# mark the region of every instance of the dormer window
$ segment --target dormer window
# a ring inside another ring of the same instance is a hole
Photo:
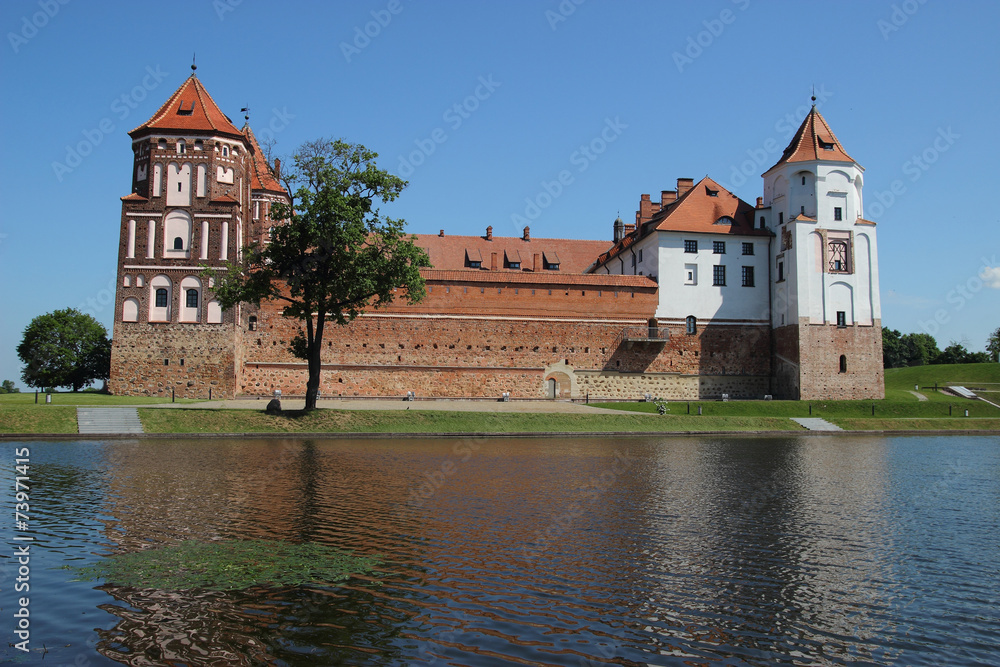
[[[723,216],[718,219],[714,224],[719,225],[727,225],[732,226],[734,223],[734,219],[728,216]]]
[[[521,267],[521,263],[519,262],[509,262],[509,268],[512,269],[520,269]]]
[[[706,185],[706,194],[711,197],[717,197],[719,192],[717,189],[713,190],[714,189],[709,189]]]
[[[820,137],[817,137],[818,142],[821,149],[830,151],[834,150],[835,144],[831,142],[826,141]]]
[[[470,261],[469,263],[469,267],[477,269],[481,268],[481,261]]]
[[[192,101],[188,103],[182,100],[178,109],[177,114],[180,115],[192,115],[195,103],[196,102]]]

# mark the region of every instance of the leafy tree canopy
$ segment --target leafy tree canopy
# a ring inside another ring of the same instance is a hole
[[[996,362],[1000,361],[1000,326],[988,337],[987,341],[986,350],[989,355],[991,361]]]
[[[395,200],[407,182],[375,166],[377,154],[360,145],[337,141],[320,140],[304,143],[293,157],[293,168],[286,177],[286,185],[293,194],[292,205],[273,204],[270,215],[276,223],[269,244],[244,248],[242,262],[231,264],[227,275],[219,281],[214,293],[225,309],[242,302],[258,305],[264,300],[284,303],[283,315],[301,320],[306,327],[292,343],[291,351],[308,362],[309,376],[306,392],[306,409],[315,408],[319,389],[321,346],[327,320],[343,326],[367,310],[385,307],[399,295],[414,304],[425,296],[424,283],[418,269],[429,265],[427,254],[413,243],[414,237],[404,233],[404,221],[383,216],[377,205]]]
[[[13,381],[9,380],[4,380],[0,385],[0,394],[19,393],[20,390],[14,385]]]
[[[111,344],[104,326],[91,316],[71,308],[35,317],[25,330],[16,352],[25,366],[21,378],[28,386],[37,388],[67,386],[77,391],[96,380],[106,380],[110,373]]]

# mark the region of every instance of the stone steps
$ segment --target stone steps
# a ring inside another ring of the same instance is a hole
[[[78,432],[82,434],[143,434],[144,430],[138,416],[137,409],[133,407],[107,408],[77,407]]]

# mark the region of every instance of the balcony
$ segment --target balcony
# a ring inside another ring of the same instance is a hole
[[[669,338],[669,332],[666,328],[662,328],[654,326],[634,326],[624,328],[617,337],[615,347],[625,344],[629,346],[636,344],[661,344],[666,342]]]

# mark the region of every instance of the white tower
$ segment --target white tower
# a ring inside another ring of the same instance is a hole
[[[777,163],[764,173],[764,207],[770,209],[769,217],[778,237],[772,267],[772,323],[775,349],[774,372],[776,393],[785,398],[883,398],[884,392],[875,223],[863,219],[863,169],[844,149],[814,105]]]

